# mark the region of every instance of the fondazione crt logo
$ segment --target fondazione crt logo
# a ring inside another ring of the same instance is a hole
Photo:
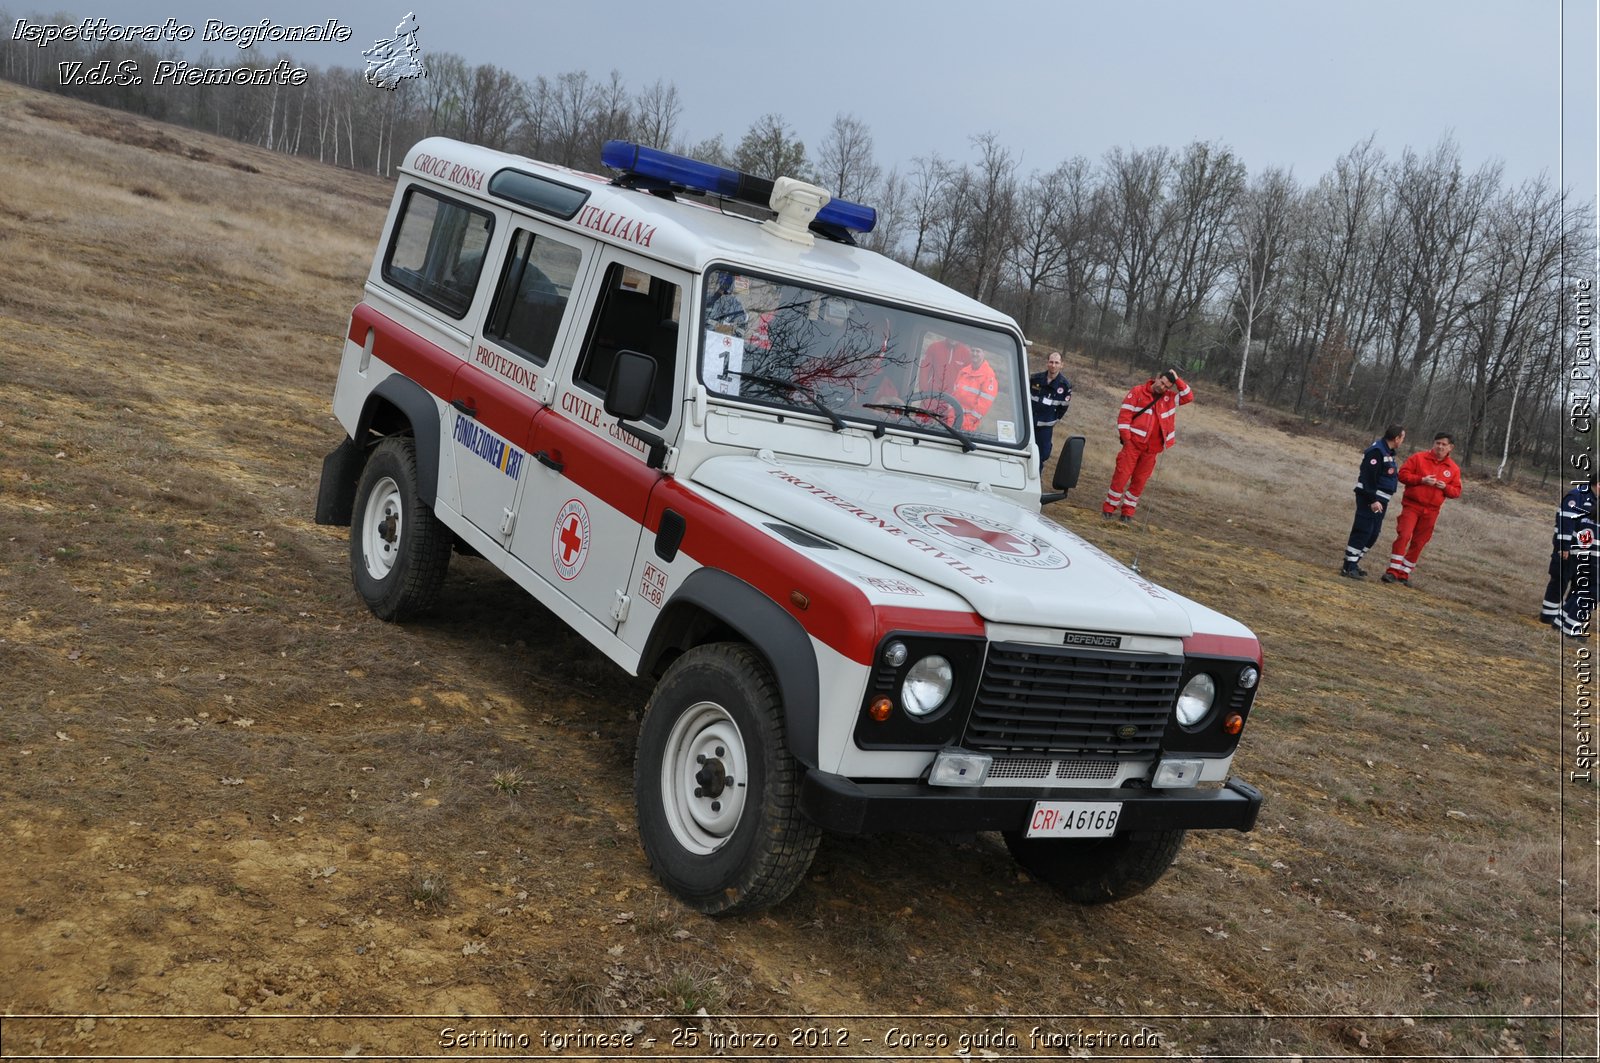
[[[94,60],[71,59],[57,63],[60,84],[75,86],[116,85],[303,85],[310,79],[309,58],[297,48],[293,59],[280,55],[271,60],[257,59],[264,48],[277,45],[347,44],[356,38],[353,28],[336,18],[316,23],[280,23],[266,17],[250,23],[213,19],[191,24],[170,17],[160,22],[134,23],[96,17],[69,22],[47,22],[27,17],[14,21],[9,39],[43,49],[58,45],[89,45],[100,52]],[[414,14],[407,13],[389,38],[380,38],[361,53],[367,61],[366,80],[376,86],[392,90],[405,80],[427,76],[417,38],[419,26]],[[201,66],[178,58],[154,58],[142,45],[230,45],[242,55],[237,65]],[[120,58],[115,55],[117,45],[126,46],[134,54]]]

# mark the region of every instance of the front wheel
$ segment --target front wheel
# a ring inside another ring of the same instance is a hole
[[[379,444],[368,459],[358,484],[350,536],[350,563],[354,585],[372,612],[381,619],[399,622],[432,606],[444,579],[451,547],[451,535],[419,496],[414,443],[407,437],[390,437]]]
[[[688,905],[708,915],[759,910],[781,902],[799,884],[810,865],[820,839],[819,831],[798,812],[798,767],[786,746],[782,705],[775,681],[763,660],[746,645],[723,643],[693,648],[672,664],[655,689],[641,723],[635,766],[635,791],[640,839],[649,862],[663,883]]]
[[[1177,856],[1187,833],[1183,830],[1129,831],[1111,838],[1070,840],[1027,838],[1022,830],[1004,832],[1004,842],[1019,866],[1072,901],[1081,904],[1099,904],[1123,901],[1147,890],[1161,878]]]

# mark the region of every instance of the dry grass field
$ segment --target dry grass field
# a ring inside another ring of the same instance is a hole
[[[1227,397],[1199,390],[1131,528],[1098,520],[1125,374],[1072,351],[1066,368],[1078,385],[1068,424],[1090,438],[1083,488],[1051,514],[1161,583],[1241,618],[1262,636],[1267,672],[1235,769],[1268,797],[1256,832],[1196,835],[1157,889],[1111,909],[1074,909],[1016,870],[997,838],[828,838],[799,893],[764,917],[711,921],[682,908],[654,882],[636,841],[631,802],[632,743],[644,692],[481,561],[455,559],[437,615],[404,628],[376,622],[350,588],[343,533],[310,522],[321,458],[341,434],[329,408],[341,339],[389,199],[389,184],[0,84],[0,1013],[0,1056],[250,1058],[698,1055],[758,1057],[1226,1057],[1593,1058],[1596,1041],[1595,788],[1571,783],[1576,645],[1535,623],[1557,490],[1523,492],[1476,477],[1445,511],[1411,590],[1337,578],[1361,439],[1233,413]],[[581,1048],[577,1033],[632,1040],[633,1048]],[[889,1043],[889,1030],[930,1036],[922,1048]]]

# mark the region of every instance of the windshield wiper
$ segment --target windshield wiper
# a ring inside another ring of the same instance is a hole
[[[830,422],[834,432],[842,431],[848,426],[837,413],[825,404],[812,388],[794,381],[766,375],[750,373],[728,369],[725,374],[755,383],[767,385],[784,391],[798,393],[804,396],[812,406],[824,415]]]
[[[920,406],[907,404],[865,403],[862,408],[895,413],[905,416],[915,415],[930,419],[941,429],[961,444],[963,452],[970,452],[977,449],[968,436],[945,421],[944,416],[937,411]]]

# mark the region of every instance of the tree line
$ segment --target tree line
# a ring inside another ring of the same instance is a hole
[[[1252,400],[1290,411],[1306,421],[1344,422],[1369,431],[1398,420],[1418,435],[1453,430],[1462,464],[1564,478],[1559,456],[1589,442],[1572,430],[1569,355],[1577,341],[1574,289],[1594,263],[1595,203],[1565,194],[1546,174],[1512,185],[1496,162],[1469,169],[1448,135],[1430,149],[1388,156],[1369,138],[1348,149],[1327,173],[1308,183],[1277,167],[1252,173],[1227,145],[1200,141],[1181,147],[1113,148],[1098,159],[1079,156],[1023,174],[1018,154],[991,133],[976,134],[967,161],[930,153],[886,169],[876,160],[870,127],[855,115],[838,114],[812,153],[780,113],[763,115],[733,144],[720,136],[688,142],[679,92],[669,81],[631,88],[617,71],[599,79],[582,70],[529,79],[448,53],[426,53],[426,75],[382,92],[357,69],[309,67],[300,85],[62,85],[57,63],[135,60],[142,69],[179,56],[173,48],[57,41],[48,50],[8,38],[0,42],[0,77],[207,131],[272,150],[387,176],[416,140],[440,134],[580,169],[596,170],[603,142],[620,137],[770,177],[786,174],[815,180],[840,197],[876,206],[880,222],[865,244],[1015,316],[1031,338],[1125,360],[1142,371],[1173,364],[1243,407]],[[1594,410],[1592,381],[1579,381],[1582,399]],[[269,68],[285,56],[256,56],[251,62]]]

